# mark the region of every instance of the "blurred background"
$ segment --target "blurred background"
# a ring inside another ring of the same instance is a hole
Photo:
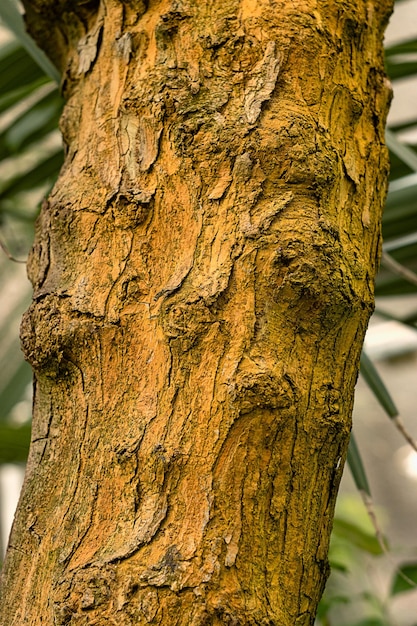
[[[332,571],[317,619],[317,626],[417,626],[417,453],[415,449],[417,434],[417,0],[398,0],[386,35],[386,65],[395,92],[388,123],[387,140],[391,156],[391,172],[389,192],[383,224],[384,252],[376,289],[377,306],[367,334],[355,402],[354,417],[354,441],[349,454],[349,466],[345,469],[337,510],[330,555]],[[21,355],[19,345],[19,327],[21,315],[30,302],[31,288],[26,276],[25,261],[33,239],[34,223],[41,203],[56,178],[63,159],[58,122],[63,103],[59,93],[59,74],[25,34],[17,0],[1,0],[0,15],[0,553],[3,557],[23,477],[30,436],[31,404],[31,372]]]

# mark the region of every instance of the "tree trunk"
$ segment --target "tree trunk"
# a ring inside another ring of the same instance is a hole
[[[68,154],[60,178],[42,209],[28,269],[34,288],[33,302],[22,323],[22,344],[35,373],[33,436],[26,477],[4,569],[0,625],[164,625],[311,625],[328,573],[327,552],[335,500],[348,444],[353,395],[363,337],[373,305],[373,284],[380,242],[380,219],[388,170],[383,127],[390,93],[383,69],[382,37],[392,0],[275,1],[259,0],[194,0],[58,2],[54,0],[25,0],[29,28],[64,72],[63,88],[67,101],[61,126]]]

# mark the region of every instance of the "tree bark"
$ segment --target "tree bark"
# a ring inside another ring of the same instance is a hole
[[[392,0],[273,1],[261,0],[60,1],[25,0],[29,28],[64,72],[63,89],[67,102],[61,124],[68,155],[60,177],[42,210],[28,269],[34,288],[33,302],[22,322],[22,345],[35,377],[33,436],[25,482],[4,566],[1,625],[254,625],[311,626],[328,573],[327,553],[335,500],[348,445],[353,395],[363,337],[373,305],[373,284],[380,244],[380,221],[388,168],[383,132],[390,92],[384,73],[382,39]]]

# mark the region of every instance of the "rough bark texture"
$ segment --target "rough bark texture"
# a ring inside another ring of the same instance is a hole
[[[383,142],[389,90],[383,70],[382,35],[391,6],[390,0],[219,0],[79,1],[26,0],[29,27],[65,73],[63,89],[68,101],[61,124],[68,155],[60,178],[42,210],[28,267],[35,298],[22,323],[22,344],[35,372],[33,439],[24,488],[6,560],[0,622],[3,626],[160,625],[311,625],[328,573],[327,554],[334,504],[348,443],[353,394],[363,336],[373,305],[373,283],[380,240],[379,222],[386,183],[387,157]]]

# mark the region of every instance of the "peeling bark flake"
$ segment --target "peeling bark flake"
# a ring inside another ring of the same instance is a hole
[[[162,130],[162,126],[156,127],[153,119],[149,118],[142,118],[139,124],[137,153],[140,171],[145,172],[153,165],[157,158],[159,150],[159,143]]]
[[[118,56],[122,58],[126,65],[127,63],[128,65],[132,51],[132,34],[129,32],[127,32],[120,37],[120,38],[116,40],[116,49]]]
[[[97,57],[100,37],[103,28],[104,20],[104,15],[101,15],[98,19],[93,29],[88,32],[78,43],[77,50],[79,56],[78,71],[78,75],[86,74],[91,68]]]
[[[253,76],[249,82],[245,93],[244,108],[247,119],[250,124],[255,123],[261,112],[262,104],[269,99],[275,87],[281,65],[282,59],[281,55],[275,56],[275,42],[269,40],[263,59],[253,68]]]
[[[208,199],[213,200],[218,200],[222,198],[225,192],[229,186],[232,180],[230,163],[227,161],[221,165],[217,175],[218,178],[216,183],[208,195]]]

